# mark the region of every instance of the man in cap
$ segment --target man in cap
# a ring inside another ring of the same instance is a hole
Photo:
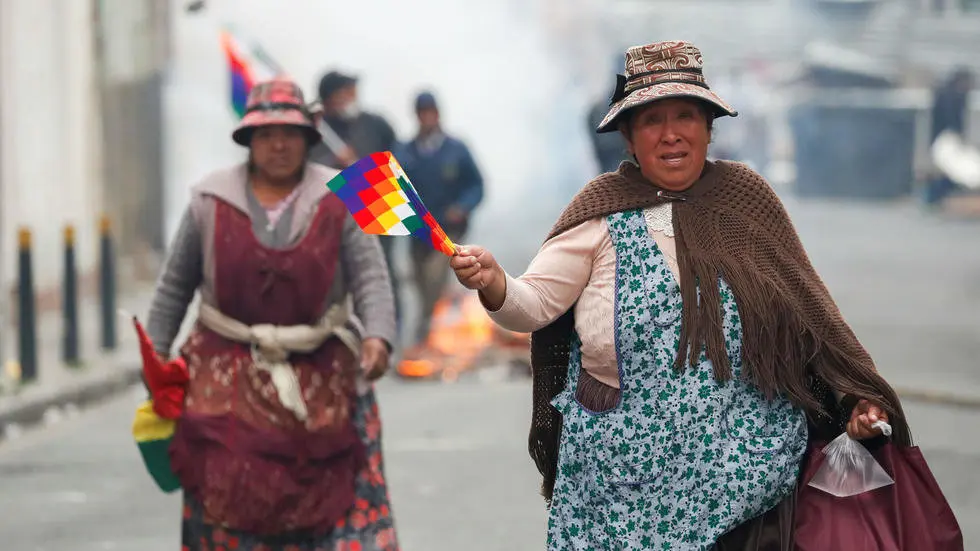
[[[319,102],[310,106],[312,110],[320,115],[316,117],[317,127],[323,139],[310,150],[311,161],[342,170],[363,157],[373,153],[393,150],[396,143],[395,132],[387,121],[379,115],[363,111],[359,108],[357,92],[358,78],[332,70],[321,78],[318,88]],[[395,298],[396,315],[400,323],[401,311],[399,297],[399,282],[393,266],[393,238],[383,238],[381,242],[385,255]]]
[[[416,138],[396,149],[396,156],[429,210],[453,242],[459,243],[467,230],[471,213],[483,199],[483,178],[467,146],[460,140],[447,134],[441,125],[439,108],[433,93],[423,92],[416,97],[415,107],[419,128]],[[445,258],[430,246],[414,239],[410,244],[414,278],[422,299],[420,319],[416,341],[417,345],[423,345],[429,333],[432,313],[446,285],[448,274]]]
[[[381,116],[359,110],[356,78],[336,71],[331,71],[322,77],[318,89],[322,115],[318,121],[318,129],[324,137],[322,141],[314,147],[311,153],[311,160],[338,169],[343,169],[362,157],[377,152],[391,150],[396,141],[395,133],[389,123]]]

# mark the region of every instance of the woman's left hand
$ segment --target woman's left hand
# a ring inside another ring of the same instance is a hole
[[[854,408],[846,428],[847,432],[852,439],[859,440],[868,439],[881,435],[881,429],[872,427],[875,422],[879,421],[889,422],[888,413],[878,405],[867,400],[861,399]]]
[[[361,366],[366,376],[369,381],[375,381],[385,374],[389,367],[389,349],[387,344],[383,339],[375,337],[364,338],[361,347]]]

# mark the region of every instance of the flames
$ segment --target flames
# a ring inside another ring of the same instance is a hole
[[[494,324],[487,314],[475,293],[468,293],[463,295],[450,295],[442,298],[435,308],[430,332],[423,348],[406,352],[406,356],[397,368],[400,375],[412,378],[424,378],[439,377],[447,381],[454,380],[460,373],[474,368],[483,363],[497,361],[529,360],[529,335],[505,330]]]

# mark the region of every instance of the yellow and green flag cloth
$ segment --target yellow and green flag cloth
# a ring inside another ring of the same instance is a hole
[[[171,419],[162,418],[155,413],[151,400],[146,400],[140,404],[136,411],[132,427],[133,438],[136,442],[146,468],[160,489],[167,494],[180,489],[181,484],[171,468],[169,453],[169,447],[174,434],[176,422]]]

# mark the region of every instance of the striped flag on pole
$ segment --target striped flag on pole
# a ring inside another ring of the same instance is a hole
[[[248,96],[254,84],[283,74],[281,67],[257,43],[246,40],[229,29],[223,29],[221,33],[221,45],[227,61],[230,77],[230,96],[232,107],[240,119],[244,115]]]

